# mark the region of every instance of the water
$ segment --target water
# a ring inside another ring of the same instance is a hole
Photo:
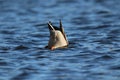
[[[0,80],[120,80],[120,8],[120,0],[0,0]],[[57,49],[53,51],[48,50],[43,48],[48,44],[49,35],[49,31],[47,25],[47,21],[52,21],[54,25],[59,25],[59,19],[62,19],[63,25],[70,44],[68,48],[64,49]]]

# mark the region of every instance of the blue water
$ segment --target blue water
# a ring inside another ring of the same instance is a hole
[[[120,0],[0,0],[0,80],[120,80]],[[47,25],[47,21],[52,21],[54,25],[58,26],[59,20],[61,18],[68,39],[70,44],[68,48],[62,49],[57,49],[52,51],[44,48],[47,44],[49,39],[49,31]]]

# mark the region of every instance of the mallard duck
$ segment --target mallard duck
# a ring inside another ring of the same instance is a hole
[[[50,36],[48,44],[46,47],[47,48],[51,50],[53,50],[59,48],[64,48],[68,46],[68,44],[69,44],[64,31],[61,20],[60,21],[59,25],[60,23],[60,27],[59,28],[54,26],[53,26],[51,22],[48,22],[48,26],[50,34]]]

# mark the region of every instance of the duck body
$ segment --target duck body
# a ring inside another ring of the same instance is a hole
[[[64,29],[63,29],[61,21],[60,22],[60,28],[52,26],[51,22],[48,23],[49,30],[50,34],[49,43],[48,41],[48,46],[45,48],[48,48],[52,50],[59,48],[63,48],[67,46],[68,46],[68,41],[64,32]]]

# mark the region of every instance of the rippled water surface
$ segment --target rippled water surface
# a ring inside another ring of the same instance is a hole
[[[0,0],[0,80],[120,80],[120,0]],[[48,44],[49,35],[49,31],[47,25],[47,21],[52,21],[54,25],[59,25],[59,19],[61,19],[63,23],[66,34],[68,38],[70,44],[68,48],[62,49],[58,49],[51,51],[43,48]]]

